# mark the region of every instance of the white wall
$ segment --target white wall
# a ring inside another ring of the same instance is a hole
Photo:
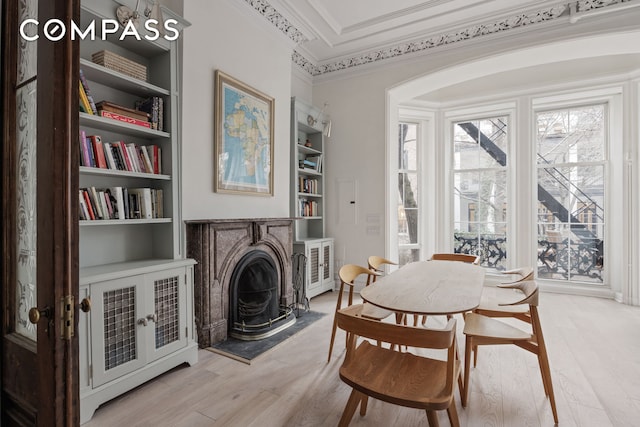
[[[289,138],[291,79],[291,59],[292,47],[274,28],[242,2],[230,0],[189,0],[184,3],[184,16],[192,25],[184,31],[182,38],[183,48],[183,129],[182,133],[183,219],[241,218],[260,217],[289,217]],[[274,175],[274,197],[218,194],[214,192],[213,162],[214,158],[213,138],[214,96],[214,72],[216,68],[275,99],[274,163],[271,170]]]

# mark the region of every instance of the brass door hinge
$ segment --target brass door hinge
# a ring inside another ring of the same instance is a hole
[[[74,335],[74,295],[68,295],[60,299],[61,313],[61,338],[64,340],[70,340]]]

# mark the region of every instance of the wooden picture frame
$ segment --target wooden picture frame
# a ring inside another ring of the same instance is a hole
[[[215,192],[268,196],[273,196],[274,106],[274,99],[263,93],[216,69],[215,74],[214,153]]]

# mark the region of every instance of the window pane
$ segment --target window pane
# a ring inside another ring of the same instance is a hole
[[[593,106],[540,113],[537,117],[538,135],[537,139],[538,149],[538,164],[544,164],[601,161],[605,159],[605,147],[604,143],[605,127],[605,109],[604,105]]]
[[[538,275],[542,278],[569,281],[601,283],[604,269],[605,177],[605,163],[606,144],[605,137],[605,105],[591,106],[540,113],[537,117],[538,136],[538,189]],[[559,162],[563,166],[554,166]]]
[[[453,165],[455,171],[453,175],[454,249],[456,253],[468,253],[480,255],[482,266],[502,270],[506,269],[507,253],[506,249],[507,189],[507,152],[508,138],[506,117],[495,117],[485,119],[462,121],[454,124],[454,148]]]
[[[417,138],[419,127],[416,123],[400,123],[399,128],[399,139],[398,162],[399,167],[398,182],[398,224],[397,224],[399,260],[400,265],[418,259],[420,253],[419,244],[419,214],[418,205],[420,189],[418,185],[418,142]],[[407,248],[408,244],[412,247]]]
[[[495,117],[497,118],[459,122],[454,125],[454,169],[473,169],[506,166],[507,140],[507,122],[506,117]]]
[[[400,137],[399,148],[400,152],[399,159],[399,170],[417,170],[417,139],[416,141],[417,128],[417,124],[400,124]]]

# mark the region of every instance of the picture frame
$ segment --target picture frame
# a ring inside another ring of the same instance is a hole
[[[273,196],[274,115],[274,98],[267,95],[219,70],[215,70],[214,152],[214,187],[216,192],[266,196]]]

